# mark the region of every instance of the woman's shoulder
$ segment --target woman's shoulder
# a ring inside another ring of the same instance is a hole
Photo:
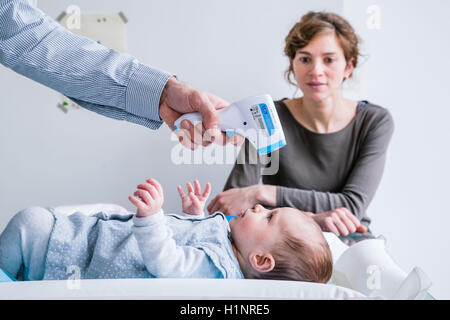
[[[286,102],[290,100],[288,98],[284,98],[279,100],[274,101],[274,104],[279,117],[280,117],[280,120],[285,121],[289,121],[293,119],[291,111],[289,111],[289,106]]]
[[[281,98],[283,99],[273,101],[279,116],[281,112],[281,114],[285,114],[287,111],[290,115],[289,108],[290,107],[289,102],[293,100],[291,100],[287,98]]]
[[[285,108],[286,107],[285,102],[285,100],[289,100],[287,98],[283,98],[279,100],[274,100],[274,103],[277,109],[281,108]]]
[[[360,113],[366,121],[375,122],[373,123],[386,122],[393,123],[393,118],[391,112],[386,108],[377,104],[371,102],[367,100],[358,101],[358,113]]]
[[[386,108],[377,104],[371,102],[367,100],[358,101],[358,114],[357,118],[359,118],[360,125],[369,129],[370,130],[382,130],[391,133],[394,129],[394,120],[392,115],[390,111]]]

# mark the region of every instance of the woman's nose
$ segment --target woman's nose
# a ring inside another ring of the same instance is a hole
[[[312,65],[312,67],[310,71],[310,74],[314,76],[322,75],[324,71],[324,67],[321,61],[315,61]]]

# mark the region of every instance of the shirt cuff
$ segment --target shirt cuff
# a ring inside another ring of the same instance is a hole
[[[162,209],[161,210],[154,214],[146,217],[138,217],[134,215],[132,220],[135,227],[146,227],[161,223],[163,222],[165,217]]]
[[[167,82],[173,75],[164,71],[141,64],[140,64],[136,71],[132,75],[128,84],[126,94],[126,102],[125,107],[127,112],[137,116],[160,122],[160,126],[163,122],[159,115],[159,105],[162,92]]]

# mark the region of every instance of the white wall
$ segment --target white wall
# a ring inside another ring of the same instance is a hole
[[[449,241],[446,236],[450,218],[447,202],[450,192],[450,148],[448,128],[448,119],[450,115],[448,92],[450,65],[447,55],[450,49],[450,39],[446,34],[450,29],[450,22],[446,14],[450,11],[450,2],[445,0],[417,1],[400,0],[396,1],[344,0],[343,12],[365,41],[364,52],[368,56],[358,72],[362,76],[356,93],[350,90],[351,95],[362,97],[387,108],[392,112],[396,127],[389,151],[385,174],[376,196],[368,211],[372,219],[374,232],[387,236],[389,252],[407,272],[417,265],[427,273],[434,283],[431,292],[438,298],[450,299],[450,274]],[[369,29],[366,22],[371,18],[365,12],[370,5],[377,5],[380,13],[380,29]]]
[[[221,1],[197,0],[184,1],[38,0],[39,8],[55,17],[70,4],[78,4],[85,13],[112,13],[122,11],[128,16],[128,51],[144,63],[174,72],[183,80],[232,101],[257,93],[269,93],[276,99],[292,96],[293,91],[282,78],[288,61],[282,55],[284,38],[292,25],[308,10],[326,10],[345,15],[364,39],[364,51],[369,55],[345,90],[345,95],[355,99],[367,99],[391,110],[397,126],[391,145],[385,175],[379,190],[369,210],[375,232],[384,234],[388,239],[388,249],[403,268],[408,271],[415,265],[421,266],[434,282],[432,293],[438,298],[450,298],[448,244],[444,235],[450,219],[444,202],[449,191],[449,145],[445,125],[450,112],[444,90],[450,65],[444,55],[450,48],[448,37],[440,35],[450,27],[445,15],[450,9],[449,1],[373,1],[359,0],[325,1],[271,0]],[[213,184],[213,196],[221,190],[232,165],[173,165],[170,153],[176,145],[165,125],[156,132],[136,125],[105,118],[84,110],[63,113],[56,106],[60,98],[59,94],[0,66],[0,230],[19,209],[34,205],[55,205],[103,202],[116,203],[131,209],[127,197],[138,183],[150,176],[158,179],[165,189],[166,199],[165,210],[178,213],[180,206],[176,186],[197,177],[203,184],[209,181]],[[367,7],[374,4],[381,9],[381,30],[367,29]]]

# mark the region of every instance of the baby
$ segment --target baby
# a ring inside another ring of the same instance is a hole
[[[194,188],[188,183],[188,195],[178,186],[184,215],[164,214],[162,207],[164,199],[162,186],[155,179],[147,179],[128,199],[137,209],[135,214],[117,215],[100,212],[92,216],[76,213],[68,216],[64,214],[38,207],[23,210],[14,216],[0,237],[0,268],[16,278],[23,280],[34,280],[67,279],[75,271],[80,278],[190,277],[195,278],[246,278],[292,280],[325,283],[330,279],[332,271],[332,259],[330,250],[320,228],[311,217],[301,211],[291,208],[280,208],[269,210],[260,205],[242,212],[228,222],[225,216],[220,212],[204,217],[200,217],[211,189],[209,182],[202,194],[199,182],[194,181]]]

